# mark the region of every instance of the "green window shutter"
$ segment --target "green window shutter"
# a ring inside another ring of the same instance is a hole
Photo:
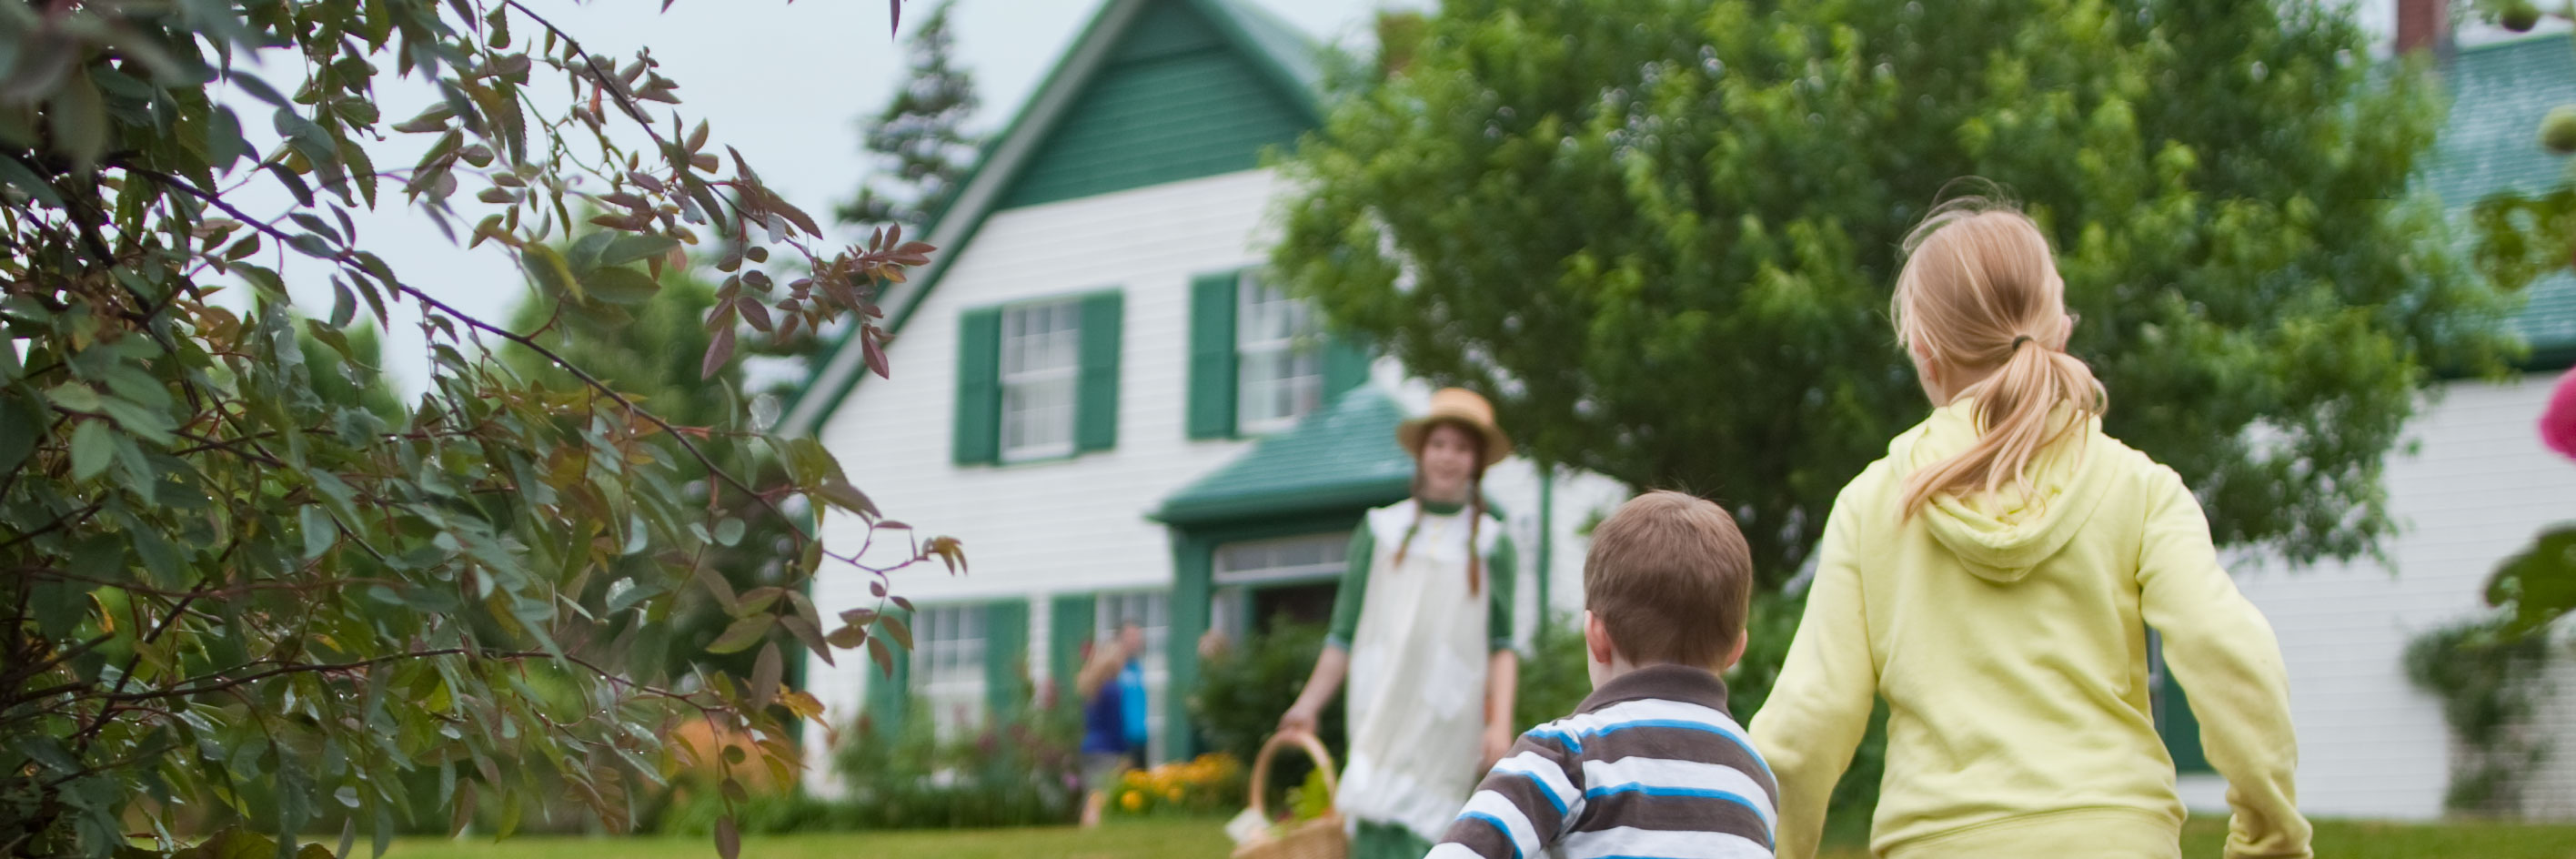
[[[1189,384],[1187,411],[1188,437],[1193,439],[1224,438],[1235,435],[1237,384],[1236,317],[1239,273],[1201,275],[1193,280],[1191,314]]]
[[[1001,406],[1000,375],[1000,345],[1001,311],[998,307],[963,312],[961,319],[957,397],[955,414],[953,458],[959,465],[986,464],[998,462]]]
[[[1083,297],[1080,327],[1080,373],[1078,385],[1075,437],[1076,449],[1082,451],[1108,450],[1115,446],[1117,432],[1123,297],[1118,291]]]
[[[866,663],[868,674],[864,712],[874,736],[888,740],[901,734],[905,717],[910,705],[909,682],[909,650],[888,637],[882,638],[892,655],[892,670],[890,674],[880,670],[872,660]],[[908,625],[913,621],[913,612],[890,607],[887,613]]]
[[[1079,704],[1074,683],[1082,666],[1082,646],[1094,636],[1096,597],[1090,594],[1058,595],[1051,599],[1049,655],[1050,676],[1056,699],[1061,704]]]
[[[1027,666],[1029,606],[1026,600],[1007,600],[984,606],[985,642],[985,676],[988,708],[996,724],[1011,723],[1019,716],[1030,697]]]
[[[2185,693],[2162,658],[2160,634],[2156,640],[2158,653],[2159,679],[2153,695],[2154,722],[2179,774],[2214,773],[2206,757],[2201,737],[2200,725],[2191,710]]]
[[[1336,335],[1326,338],[1323,355],[1324,401],[1329,403],[1341,394],[1366,383],[1368,376],[1371,357],[1366,348],[1356,338],[1345,335]]]

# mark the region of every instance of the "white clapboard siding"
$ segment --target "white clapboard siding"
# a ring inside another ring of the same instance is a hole
[[[1047,597],[1055,592],[1168,586],[1172,578],[1170,537],[1164,527],[1145,518],[1164,496],[1234,456],[1246,442],[1187,440],[1185,430],[1189,281],[1195,275],[1256,263],[1263,257],[1255,240],[1275,181],[1268,171],[1247,171],[995,213],[961,253],[888,349],[892,378],[864,380],[822,426],[818,437],[883,511],[928,535],[954,535],[964,542],[972,572],[952,578],[935,561],[895,577],[894,591],[922,605],[1009,597],[1031,599],[1031,665],[1045,665]],[[952,462],[959,314],[964,309],[1115,288],[1124,293],[1117,447],[1066,461],[960,468]],[[837,668],[815,664],[808,683],[837,723],[853,716],[872,668],[864,659],[843,659]],[[865,577],[828,563],[812,595],[823,616],[873,603]],[[824,541],[834,552],[856,552],[865,536],[857,518],[835,513],[824,520]],[[901,533],[883,532],[870,560],[892,559],[903,549]]]
[[[2454,382],[2417,417],[2408,435],[2420,448],[2391,453],[2385,477],[2391,508],[2404,531],[2384,543],[2395,571],[2367,559],[2294,570],[2275,563],[2241,563],[2234,569],[2240,589],[2262,609],[2279,635],[2292,680],[2293,708],[2300,746],[2299,804],[2311,816],[2423,819],[2441,816],[2451,747],[2437,698],[2412,686],[2403,674],[2402,653],[2413,636],[2480,612],[2485,581],[2501,560],[2525,547],[2546,524],[2576,519],[2576,465],[2541,446],[2536,424],[2555,374],[2532,374],[2507,383]],[[2562,764],[2534,784],[2533,798],[2561,809],[2576,807],[2576,767]],[[2212,775],[2184,778],[2185,801],[2197,810],[2224,810],[2224,783]],[[2576,695],[2559,696],[2555,724],[2576,726]]]

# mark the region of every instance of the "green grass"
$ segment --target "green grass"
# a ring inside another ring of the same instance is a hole
[[[744,839],[742,856],[757,859],[842,859],[892,857],[931,859],[1223,859],[1232,849],[1217,821],[1203,820],[1117,821],[1093,832],[1066,828],[823,834]],[[2318,823],[2316,854],[2337,859],[2576,859],[2576,825],[2530,825],[2499,823],[2404,824],[2330,821]],[[707,839],[521,837],[495,844],[482,838],[457,841],[414,839],[399,841],[388,854],[389,859],[705,859],[714,853]],[[2211,859],[2220,855],[2225,832],[2224,819],[2196,818],[2187,828],[2183,843],[2185,859]],[[1827,853],[1827,859],[1867,859],[1865,849],[1849,848]]]

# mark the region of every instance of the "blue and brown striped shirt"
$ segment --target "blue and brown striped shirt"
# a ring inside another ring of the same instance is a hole
[[[1570,717],[1532,728],[1483,781],[1428,859],[1531,859],[1543,852],[1566,859],[1731,859],[1772,856],[1778,794],[1777,783],[1740,725],[1726,712],[1726,686],[1715,674],[1699,668],[1667,664],[1641,667],[1601,685]]]

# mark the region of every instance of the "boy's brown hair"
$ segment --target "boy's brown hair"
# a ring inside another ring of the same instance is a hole
[[[1753,578],[1748,545],[1729,513],[1710,501],[1679,492],[1654,491],[1629,500],[1594,529],[1584,567],[1586,607],[1603,622],[1617,650],[1634,664],[1673,663],[1716,668],[1745,630]]]

